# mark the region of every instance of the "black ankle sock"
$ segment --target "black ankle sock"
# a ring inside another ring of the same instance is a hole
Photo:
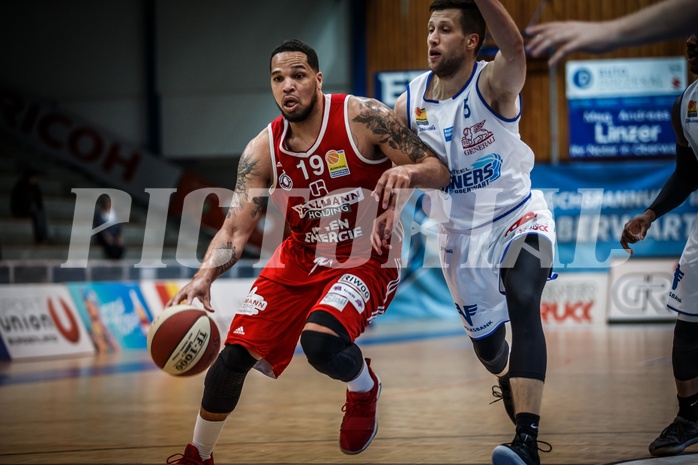
[[[680,397],[677,395],[679,406],[679,410],[678,415],[687,420],[692,421],[698,421],[698,392],[692,396],[688,397]]]
[[[516,413],[516,432],[526,434],[536,439],[538,435],[538,427],[540,420],[540,416],[530,413],[525,412],[523,413]]]

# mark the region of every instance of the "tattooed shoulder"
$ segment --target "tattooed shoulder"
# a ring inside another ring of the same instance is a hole
[[[393,150],[398,150],[406,155],[414,162],[425,157],[425,153],[426,147],[419,137],[397,119],[393,111],[389,109],[386,105],[374,99],[356,97],[360,102],[358,114],[352,120],[353,122],[365,125],[372,133],[380,137],[379,144],[388,144]]]

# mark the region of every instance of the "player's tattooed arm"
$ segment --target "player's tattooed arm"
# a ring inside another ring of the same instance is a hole
[[[231,241],[228,241],[224,244],[219,245],[212,249],[212,260],[211,264],[215,267],[217,277],[219,277],[235,265],[239,258],[236,252],[236,248]]]
[[[360,102],[360,107],[359,114],[353,118],[352,122],[364,124],[372,133],[381,137],[380,144],[388,143],[391,148],[398,150],[408,156],[413,163],[425,157],[426,146],[419,137],[402,124],[391,110],[384,104],[374,99],[366,98],[357,98]]]
[[[251,202],[255,207],[250,211],[251,218],[257,218],[266,207],[267,197],[250,196],[248,185],[254,180],[253,178],[260,176],[257,168],[258,162],[250,154],[247,149],[243,153],[239,162],[237,178],[234,192],[230,207],[227,213],[227,218],[231,217],[234,213],[236,215],[246,208],[246,203]]]

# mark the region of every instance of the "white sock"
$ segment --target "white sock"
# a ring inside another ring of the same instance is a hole
[[[351,381],[347,383],[347,387],[349,391],[361,393],[370,391],[374,387],[374,383],[373,379],[370,375],[367,364],[364,359],[363,367],[361,371],[357,377]]]
[[[192,444],[196,447],[202,460],[206,460],[210,458],[216,443],[225,424],[226,420],[220,421],[210,421],[203,419],[199,412],[195,425]]]

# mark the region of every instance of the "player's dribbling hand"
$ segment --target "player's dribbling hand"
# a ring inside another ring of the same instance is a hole
[[[621,238],[620,243],[625,251],[631,255],[635,252],[630,248],[629,244],[634,244],[645,239],[646,234],[654,219],[654,213],[648,210],[642,214],[637,216],[626,223]]]
[[[194,305],[194,300],[198,300],[202,305],[204,309],[210,312],[215,312],[210,301],[210,284],[195,276],[190,282],[186,285],[173,297],[169,300],[165,306],[166,308],[175,305],[183,304]]]

